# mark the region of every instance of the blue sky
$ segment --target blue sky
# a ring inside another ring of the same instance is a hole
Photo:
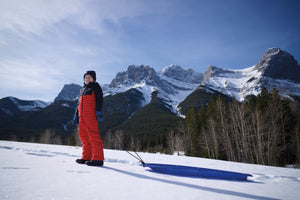
[[[11,96],[27,100],[39,99],[52,102],[62,88],[64,84],[73,83],[82,84],[82,76],[86,70],[92,69],[97,72],[97,81],[101,84],[109,83],[118,72],[126,70],[129,65],[149,65],[158,71],[171,64],[176,64],[186,68],[191,68],[199,72],[204,72],[209,65],[225,68],[237,69],[250,67],[256,64],[267,49],[273,47],[278,47],[292,54],[299,63],[300,57],[300,1],[293,0],[168,0],[50,0],[18,0],[0,0],[0,78],[2,82],[0,86],[0,98]]]

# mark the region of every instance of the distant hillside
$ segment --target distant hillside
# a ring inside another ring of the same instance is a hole
[[[21,100],[17,98],[13,97],[5,97],[7,98],[0,99],[0,119],[4,119],[15,115],[19,113],[19,112],[30,111],[37,111],[48,106],[50,104],[49,103],[38,100],[34,100],[30,101],[26,100]]]
[[[65,102],[63,101],[51,103],[51,105],[36,111],[27,111],[19,112],[15,115],[8,118],[0,121],[0,139],[5,139],[16,138],[21,141],[27,141],[32,138],[30,137],[37,138],[47,129],[53,129],[58,134],[64,138],[69,134],[68,128],[70,125],[71,120],[74,113],[74,108],[78,102],[74,101],[69,101]]]
[[[198,110],[204,105],[207,106],[209,102],[211,97],[213,96],[217,97],[220,96],[228,101],[231,101],[232,99],[231,97],[224,95],[224,94],[209,88],[204,86],[205,85],[201,85],[193,92],[182,101],[178,106],[179,109],[181,114],[186,115],[188,110],[188,109],[193,107]]]
[[[173,128],[178,126],[180,122],[183,122],[183,120],[172,113],[166,104],[158,97],[158,93],[154,92],[152,95],[152,99],[150,103],[136,111],[131,118],[130,118],[123,124],[116,128],[123,130],[127,141],[135,140],[134,144],[139,144],[141,150],[145,150],[152,151],[155,149],[160,150],[167,147],[167,135],[169,131]]]

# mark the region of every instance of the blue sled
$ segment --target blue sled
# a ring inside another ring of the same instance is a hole
[[[195,177],[200,177],[209,178],[222,179],[241,180],[246,181],[248,176],[252,177],[252,175],[251,174],[247,174],[228,171],[219,170],[213,169],[203,168],[184,166],[176,165],[158,164],[152,163],[148,163],[144,166],[150,168],[155,172],[166,174],[182,176]]]

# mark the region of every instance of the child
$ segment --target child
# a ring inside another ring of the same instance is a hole
[[[96,75],[95,71],[87,71],[84,75],[84,88],[82,88],[80,92],[80,96],[74,119],[73,123],[77,125],[79,124],[79,135],[82,145],[82,158],[76,160],[77,163],[82,164],[86,164],[90,166],[103,166],[104,157],[103,148],[103,142],[101,139],[98,127],[98,122],[103,120],[101,112],[102,108],[103,98],[103,94],[102,90],[100,86],[96,81]]]

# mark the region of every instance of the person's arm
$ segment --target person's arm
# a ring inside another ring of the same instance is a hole
[[[94,91],[95,92],[96,104],[96,111],[100,111],[101,113],[102,109],[103,99],[103,94],[102,89],[98,83],[96,83]]]

